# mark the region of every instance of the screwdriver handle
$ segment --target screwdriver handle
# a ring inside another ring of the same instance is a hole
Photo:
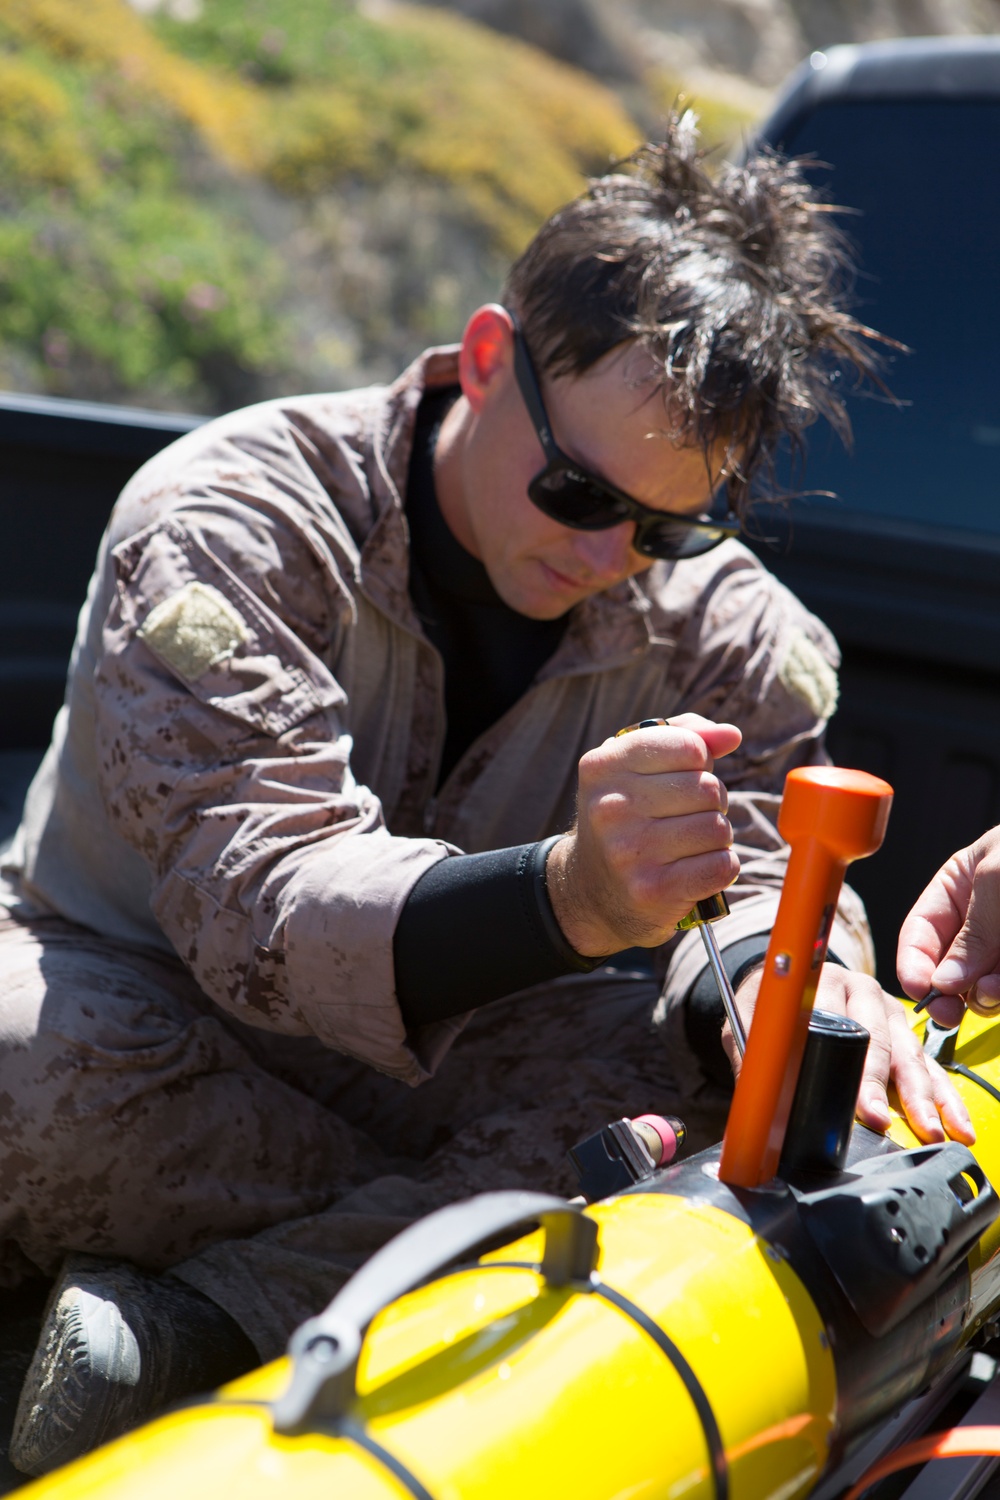
[[[687,931],[715,921],[730,914],[730,907],[724,892],[719,892],[714,895],[698,902],[689,914],[677,924],[677,931]]]
[[[715,895],[698,902],[689,915],[676,925],[678,931],[690,930],[728,915],[730,911],[728,901],[722,891]],[[657,727],[669,727],[669,721],[664,718],[654,718],[650,717],[626,726],[616,732],[614,737],[618,738],[642,729]]]

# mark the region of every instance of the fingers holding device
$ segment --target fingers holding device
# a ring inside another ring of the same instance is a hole
[[[856,1118],[871,1130],[886,1132],[891,1120],[887,1086],[892,1082],[909,1125],[920,1140],[930,1143],[949,1137],[971,1145],[976,1137],[967,1109],[944,1071],[922,1048],[900,1000],[886,993],[872,976],[847,969],[836,963],[823,963],[815,996],[815,1008],[828,1014],[844,1016],[862,1026],[870,1036],[856,1108]],[[747,1028],[754,1013],[762,971],[758,970],[741,985],[736,1001]],[[740,1072],[741,1058],[726,1027],[722,1039],[735,1073]]]
[[[940,1026],[957,1026],[965,1005],[983,1017],[1000,1013],[1000,827],[995,827],[967,847],[958,851],[940,868],[920,896],[901,927],[897,957],[897,972],[904,991],[921,1002]]]

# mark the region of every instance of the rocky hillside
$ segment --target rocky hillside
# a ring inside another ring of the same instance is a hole
[[[897,34],[1000,30],[1000,0],[438,0],[435,5],[366,0],[0,0],[0,387],[211,412],[283,390],[328,388],[387,378],[426,343],[455,337],[475,303],[496,294],[504,266],[547,212],[647,133],[681,91],[694,99],[709,139],[732,142],[767,108],[774,85],[810,51],[836,41]]]
[[[516,36],[618,87],[656,84],[649,74],[665,73],[695,91],[702,89],[711,105],[730,98],[743,106],[755,98],[754,90],[771,90],[810,52],[843,42],[861,42],[900,36],[1000,33],[1000,0],[433,0],[508,35]]]

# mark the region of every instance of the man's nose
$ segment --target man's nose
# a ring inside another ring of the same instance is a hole
[[[626,521],[607,530],[576,532],[576,552],[595,582],[609,583],[625,577],[630,572],[631,545],[634,539],[635,527],[634,522]]]

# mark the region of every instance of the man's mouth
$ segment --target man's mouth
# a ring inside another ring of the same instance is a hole
[[[541,560],[541,565],[548,580],[556,587],[565,591],[580,592],[586,592],[590,586],[586,582],[576,579],[561,572],[548,563]]]

